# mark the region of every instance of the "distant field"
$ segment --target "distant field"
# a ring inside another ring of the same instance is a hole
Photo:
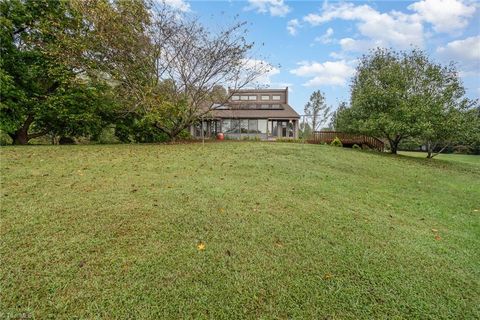
[[[448,161],[455,162],[459,162],[472,164],[480,166],[480,155],[475,155],[455,154],[440,154],[436,156],[433,158]],[[427,154],[423,152],[419,152],[402,151],[398,154],[414,157],[425,158]]]
[[[0,300],[0,318],[69,319],[73,318],[228,319],[254,318],[271,319],[480,319],[480,163],[469,156],[448,155],[428,160],[325,146],[282,143],[226,142],[201,145],[111,145],[6,147],[1,149]],[[460,157],[473,160],[442,161]]]

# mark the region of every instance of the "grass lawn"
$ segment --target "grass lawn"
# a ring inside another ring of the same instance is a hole
[[[472,164],[476,166],[480,166],[480,156],[478,155],[453,154],[440,154],[436,156],[435,155],[434,159],[439,160],[438,159],[446,161],[455,162],[460,162],[468,164]],[[399,154],[407,156],[422,158],[426,158],[427,153],[423,152],[400,151]]]
[[[169,319],[192,318],[236,319],[245,318],[282,319],[370,319],[375,318],[480,319],[480,164],[418,159],[323,146],[280,143],[226,142],[201,145],[122,145],[5,147],[1,149],[0,318],[27,316],[39,318],[164,318]]]

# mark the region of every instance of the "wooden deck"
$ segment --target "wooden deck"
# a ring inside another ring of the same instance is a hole
[[[380,151],[384,151],[384,142],[374,137],[363,135],[346,133],[334,131],[315,131],[312,135],[310,139],[308,139],[308,143],[326,143],[330,144],[337,136],[344,145],[348,145],[350,146],[356,144],[363,148],[367,146],[372,149]]]

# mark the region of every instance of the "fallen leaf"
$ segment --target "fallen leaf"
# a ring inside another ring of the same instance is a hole
[[[224,208],[220,208],[217,210],[221,213],[224,213],[225,209]]]
[[[435,240],[438,240],[436,241],[441,240],[441,238],[438,234],[436,235],[435,236]]]
[[[431,231],[435,233],[439,231],[436,229],[431,229]]]
[[[331,273],[326,273],[323,278],[325,280],[331,279],[333,276]]]
[[[206,244],[203,242],[199,242],[197,245],[197,250],[202,251],[204,251],[206,248]]]

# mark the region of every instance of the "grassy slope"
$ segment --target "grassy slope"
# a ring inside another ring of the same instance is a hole
[[[220,144],[167,146],[157,145],[81,146],[2,148],[2,177],[0,293],[0,314],[13,316],[25,311],[41,318],[83,317],[216,318],[402,318],[480,318],[480,282],[480,166],[375,154],[324,146],[272,143],[224,143]],[[198,241],[205,241],[206,251],[197,251]],[[436,241],[433,229],[437,229],[440,239]]]

